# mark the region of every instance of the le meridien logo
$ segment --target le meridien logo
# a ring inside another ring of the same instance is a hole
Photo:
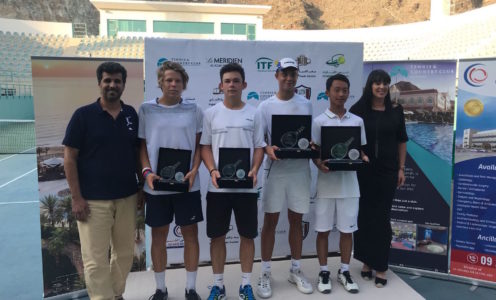
[[[477,63],[471,65],[465,70],[464,75],[464,79],[468,85],[475,87],[479,87],[483,86],[485,81],[488,77],[488,74],[484,64]]]

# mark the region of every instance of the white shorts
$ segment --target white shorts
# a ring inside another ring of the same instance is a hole
[[[263,211],[267,213],[274,213],[281,212],[286,202],[287,202],[287,208],[294,212],[303,214],[308,213],[310,204],[310,190],[311,178],[309,172],[300,172],[302,173],[291,174],[287,174],[283,176],[274,176],[271,172],[269,178],[264,173],[264,182],[262,194]]]
[[[358,230],[357,221],[359,206],[359,197],[353,197],[351,198],[317,198],[315,204],[315,213],[316,217],[315,222],[315,230],[318,232],[326,232],[332,230],[335,223],[338,230],[343,233],[351,233]]]

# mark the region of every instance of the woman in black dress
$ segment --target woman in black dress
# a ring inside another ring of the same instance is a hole
[[[382,288],[387,282],[386,276],[392,232],[390,221],[391,207],[396,188],[404,184],[405,179],[404,170],[407,136],[404,118],[403,109],[399,104],[392,104],[389,91],[390,77],[384,70],[374,70],[369,75],[362,96],[357,103],[351,107],[350,112],[360,116],[364,121],[366,133],[367,143],[363,150],[369,158],[370,162],[358,172],[358,177],[361,195],[359,204],[358,229],[354,234],[354,257],[364,263],[361,274],[365,280],[372,280],[372,270],[376,271],[375,285]]]

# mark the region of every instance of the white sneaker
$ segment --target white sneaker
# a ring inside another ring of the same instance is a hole
[[[327,294],[331,293],[331,292],[332,287],[330,277],[330,272],[328,271],[320,271],[318,278],[318,291],[322,293]]]
[[[298,290],[303,293],[305,294],[309,294],[313,292],[313,288],[311,284],[300,269],[296,269],[298,270],[290,270],[288,281],[296,285]]]
[[[262,298],[269,298],[272,296],[271,281],[271,277],[270,279],[271,273],[269,272],[263,272],[263,274],[259,277],[256,290],[257,295]]]
[[[350,292],[351,293],[358,293],[359,291],[358,286],[353,280],[348,270],[341,273],[341,270],[338,270],[338,281],[342,284],[346,291]]]

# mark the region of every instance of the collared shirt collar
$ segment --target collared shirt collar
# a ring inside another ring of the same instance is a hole
[[[332,112],[331,112],[329,108],[327,108],[324,113],[331,119],[339,119],[339,116],[338,116]],[[350,118],[349,111],[347,110],[341,119],[346,119]]]
[[[105,112],[102,107],[100,103],[101,99],[100,96],[94,103],[94,105],[98,113],[100,114],[104,112]],[[119,100],[121,104],[121,109],[120,111],[122,112],[124,108],[124,102],[121,100]]]

